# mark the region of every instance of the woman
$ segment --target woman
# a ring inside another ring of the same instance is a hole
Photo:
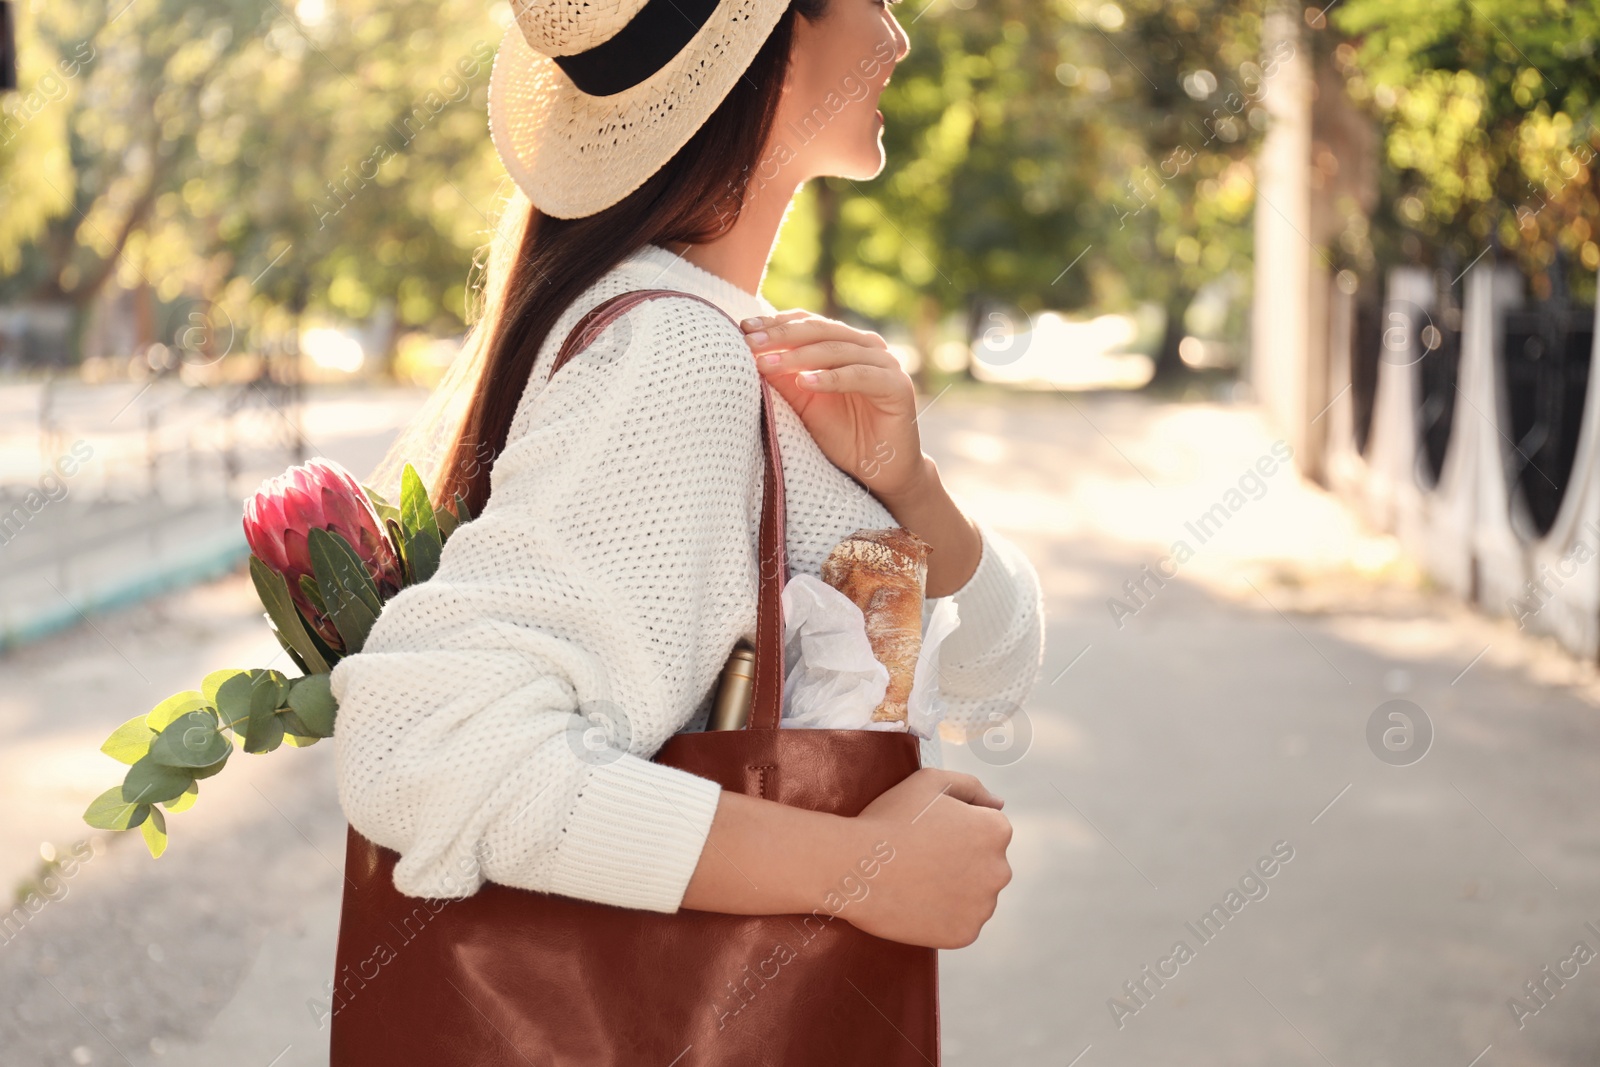
[[[1036,572],[1016,547],[959,511],[919,443],[913,386],[877,335],[801,311],[778,312],[756,293],[780,225],[799,184],[821,174],[870,179],[884,166],[875,101],[908,43],[881,0],[730,0],[647,4],[524,7],[497,60],[490,92],[495,144],[523,194],[511,208],[523,225],[497,248],[485,314],[473,341],[475,386],[433,494],[441,504],[461,493],[477,517],[452,534],[436,576],[388,601],[361,654],[344,658],[332,677],[340,711],[335,741],[342,803],[355,830],[400,854],[394,884],[408,896],[463,897],[489,881],[630,908],[757,915],[807,912],[892,823],[896,850],[849,921],[887,940],[952,948],[973,942],[1010,876],[1002,802],[971,776],[924,768],[851,819],[737,794],[649,758],[675,732],[704,728],[718,672],[737,640],[754,637],[762,460],[758,436],[761,376],[776,388],[792,572],[816,575],[828,550],[853,530],[902,524],[932,544],[926,595],[956,597],[962,622],[942,647],[941,688],[957,725],[977,725],[1026,698],[1042,657],[1042,608]],[[661,299],[631,309],[546,384],[553,353],[583,313],[608,297],[639,288],[671,288],[704,296],[748,324],[744,332],[700,301]],[[581,737],[592,722],[606,735],[599,751]]]

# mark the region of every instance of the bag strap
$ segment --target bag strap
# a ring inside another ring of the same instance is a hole
[[[759,544],[759,578],[752,707],[747,729],[778,730],[785,670],[781,592],[789,577],[786,549],[786,519],[781,452],[772,413],[771,385],[761,378],[761,439],[764,457],[764,479]],[[601,302],[578,320],[556,355],[546,381],[553,377],[570,359],[588,347],[611,322],[637,304],[660,297],[683,297],[701,301],[734,321],[718,304],[696,294],[670,289],[629,291]]]

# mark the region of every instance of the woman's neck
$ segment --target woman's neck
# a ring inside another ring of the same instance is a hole
[[[750,293],[759,295],[764,274],[783,222],[800,184],[783,182],[781,173],[776,179],[759,186],[753,181],[737,222],[725,233],[710,242],[693,245],[681,242],[658,242],[691,263]]]

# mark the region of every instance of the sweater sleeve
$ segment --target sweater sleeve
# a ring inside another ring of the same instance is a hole
[[[658,748],[693,717],[736,639],[754,631],[761,476],[758,374],[736,325],[696,300],[657,299],[628,311],[541,389],[524,393],[512,436],[492,470],[490,498],[482,514],[453,533],[434,579],[402,591],[386,604],[362,652],[336,665],[332,687],[339,704],[335,742],[341,802],[352,825],[369,839],[400,852],[394,884],[408,896],[457,897],[472,894],[484,880],[626,907],[676,911],[706,840],[721,792],[716,783],[649,760]]]
[[[960,622],[939,648],[939,688],[947,706],[945,721],[962,734],[983,730],[1016,714],[1028,698],[1042,666],[1044,643],[1044,613],[1041,584],[1032,563],[1020,549],[981,520],[975,520],[983,545],[979,564],[967,583],[950,595],[956,599]]]

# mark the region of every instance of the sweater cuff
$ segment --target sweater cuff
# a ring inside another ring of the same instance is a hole
[[[941,658],[948,656],[947,663],[964,663],[978,659],[1006,633],[1016,616],[1022,592],[1018,578],[1010,568],[997,539],[980,520],[974,520],[982,540],[982,552],[979,564],[969,580],[952,594],[958,606],[959,624],[941,646]]]
[[[625,907],[669,913],[677,911],[705,844],[722,790],[714,781],[627,753],[596,768],[583,785],[555,857],[548,889],[554,893]]]

